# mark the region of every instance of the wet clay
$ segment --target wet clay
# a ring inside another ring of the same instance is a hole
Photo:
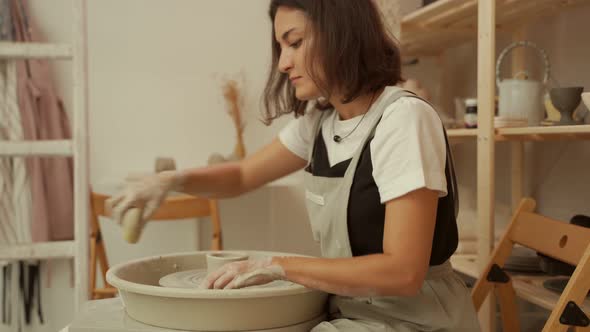
[[[174,288],[197,289],[208,273],[206,269],[195,269],[193,270],[182,271],[169,274],[161,278],[159,281],[160,286],[165,287]],[[242,289],[268,288],[286,286],[292,285],[293,283],[281,280],[277,280],[266,284],[247,287]]]

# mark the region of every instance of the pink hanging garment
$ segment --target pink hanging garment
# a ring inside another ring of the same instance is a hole
[[[71,158],[64,157],[38,158],[40,157],[28,158],[28,166],[31,179],[31,186],[33,202],[32,221],[32,238],[35,242],[63,240],[69,240],[73,238],[73,164]],[[63,102],[55,92],[48,60],[34,60],[19,61],[18,72],[18,97],[25,140],[56,140],[71,139],[71,134],[68,119],[63,106]],[[14,19],[16,28],[16,40],[24,42],[45,42],[28,15],[25,0],[13,0]]]

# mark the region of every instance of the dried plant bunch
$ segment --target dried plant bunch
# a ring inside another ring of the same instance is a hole
[[[241,114],[241,110],[243,105],[243,101],[240,94],[237,81],[233,80],[228,80],[225,84],[223,88],[223,94],[226,101],[228,105],[228,111],[233,121],[236,132],[240,135],[243,133],[244,125]]]
[[[245,149],[243,141],[243,133],[245,126],[242,115],[244,102],[242,94],[240,92],[239,85],[237,81],[233,79],[227,80],[223,86],[223,95],[228,107],[228,113],[232,119],[233,124],[236,132],[237,139],[237,143],[233,153],[239,159],[245,158]]]

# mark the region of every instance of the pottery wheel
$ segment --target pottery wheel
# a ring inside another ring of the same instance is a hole
[[[207,273],[207,255],[219,252],[203,251],[153,256],[122,263],[110,268],[107,274],[107,282],[118,288],[126,317],[148,325],[184,331],[266,331],[295,325],[314,320],[325,313],[328,294],[292,282],[279,280],[268,284],[240,289],[199,289],[198,287]],[[253,259],[278,256],[288,256],[309,257],[291,253],[256,251],[226,252],[232,254],[244,254]]]
[[[194,269],[191,270],[176,272],[166,275],[159,280],[159,285],[163,287],[174,288],[184,288],[193,289],[198,288],[202,281],[206,278],[207,274],[207,269]],[[267,288],[281,286],[288,286],[293,284],[288,281],[277,280],[263,285],[245,287],[249,289],[260,288]]]

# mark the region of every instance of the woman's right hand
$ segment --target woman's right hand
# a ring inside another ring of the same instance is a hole
[[[110,211],[112,219],[121,224],[124,216],[127,211],[132,208],[141,208],[143,212],[141,217],[143,222],[148,220],[156,211],[170,191],[176,190],[179,184],[179,176],[177,171],[166,171],[155,174],[139,175],[131,175],[126,178],[124,189],[119,193],[108,199],[105,203],[106,210]]]

